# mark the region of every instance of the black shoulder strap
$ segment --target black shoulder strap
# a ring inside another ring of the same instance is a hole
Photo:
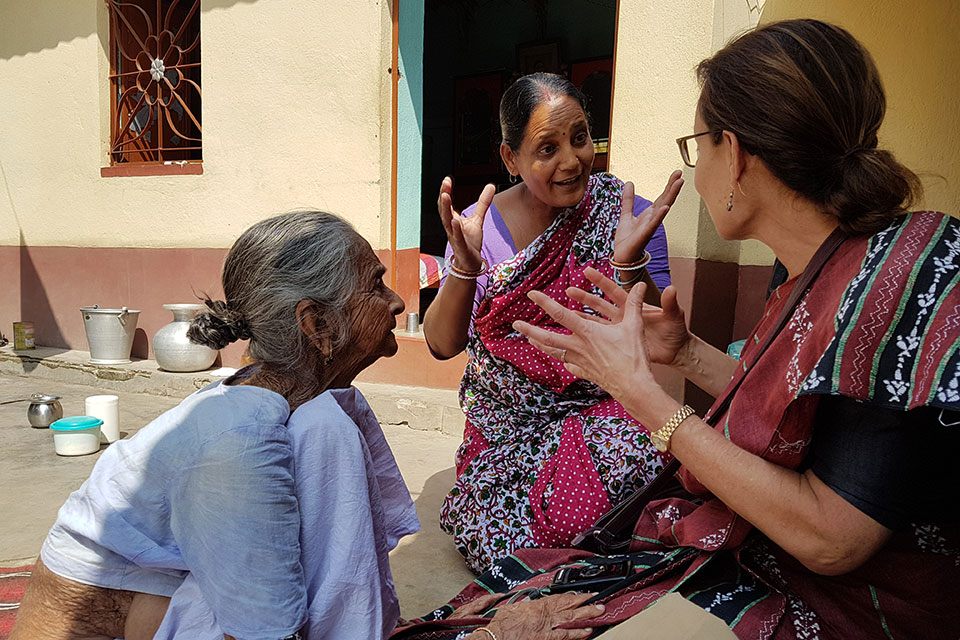
[[[650,501],[679,494],[682,490],[675,476],[681,465],[679,461],[674,458],[655,479],[598,519],[592,528],[577,535],[572,542],[574,546],[597,552],[615,552],[624,550],[631,542],[627,531],[632,531],[644,508]],[[757,351],[753,363],[757,361],[788,322],[800,301],[812,285],[826,263],[848,236],[837,227],[820,246],[797,281],[775,325]],[[715,409],[706,422],[712,425],[725,413],[733,397],[746,375],[746,370],[735,384],[729,386],[714,405]]]

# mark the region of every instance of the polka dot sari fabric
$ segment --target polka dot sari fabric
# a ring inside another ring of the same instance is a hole
[[[575,534],[589,527],[598,517],[652,479],[663,468],[664,459],[649,441],[649,433],[600,388],[567,372],[562,363],[532,347],[510,324],[520,318],[555,331],[564,331],[525,296],[529,290],[541,290],[568,307],[579,308],[564,292],[569,285],[591,289],[582,272],[588,265],[607,273],[620,206],[622,183],[608,174],[593,176],[583,203],[562,213],[536,241],[492,270],[488,291],[477,312],[467,348],[469,360],[461,385],[460,400],[468,421],[463,442],[457,454],[457,481],[445,499],[440,516],[442,529],[453,535],[456,545],[473,571],[482,572],[494,561],[522,547],[566,547]]]

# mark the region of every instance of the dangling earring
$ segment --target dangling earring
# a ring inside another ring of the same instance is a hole
[[[334,359],[332,355],[328,355],[324,360],[324,365],[327,366],[331,365],[333,363]]]
[[[517,175],[515,175],[511,173],[509,177],[509,182],[512,184],[516,184],[517,182]]]
[[[732,210],[733,206],[734,191],[731,191],[727,205],[727,210],[728,212]]]

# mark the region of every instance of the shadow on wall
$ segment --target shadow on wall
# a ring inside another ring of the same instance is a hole
[[[3,5],[3,20],[0,27],[0,59],[7,59],[54,48],[62,43],[89,36],[98,32],[99,5],[107,0],[95,0],[84,2],[65,2],[61,0],[32,0],[28,2],[8,2]],[[237,4],[252,4],[258,0],[202,0],[203,13],[216,9],[225,9]]]
[[[65,347],[69,344],[62,331],[52,306],[47,292],[31,254],[28,246],[20,245],[20,308],[23,319],[34,322],[36,343],[45,346]]]

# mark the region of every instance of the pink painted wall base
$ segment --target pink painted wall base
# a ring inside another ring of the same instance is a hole
[[[0,252],[0,330],[12,341],[12,322],[33,321],[38,345],[88,350],[80,307],[98,304],[102,307],[141,309],[132,356],[140,358],[152,357],[150,342],[155,332],[172,320],[172,313],[161,308],[164,303],[196,302],[202,295],[223,299],[219,279],[227,248],[171,249],[52,247],[1,247]],[[671,263],[673,278],[693,331],[720,349],[749,330],[761,315],[770,267],[749,267],[689,258],[672,258]],[[463,356],[443,362],[432,359],[422,338],[401,336],[398,356],[377,363],[360,377],[367,381],[441,388],[457,388],[465,361]],[[671,393],[696,396],[696,391],[665,368],[658,376]],[[221,352],[222,365],[238,367],[247,344],[234,343]],[[417,298],[408,277],[398,277],[398,288],[411,309]],[[415,265],[415,249],[397,257],[403,272],[403,258]],[[378,252],[387,265],[390,252]],[[705,404],[709,399],[699,398],[698,404]]]

